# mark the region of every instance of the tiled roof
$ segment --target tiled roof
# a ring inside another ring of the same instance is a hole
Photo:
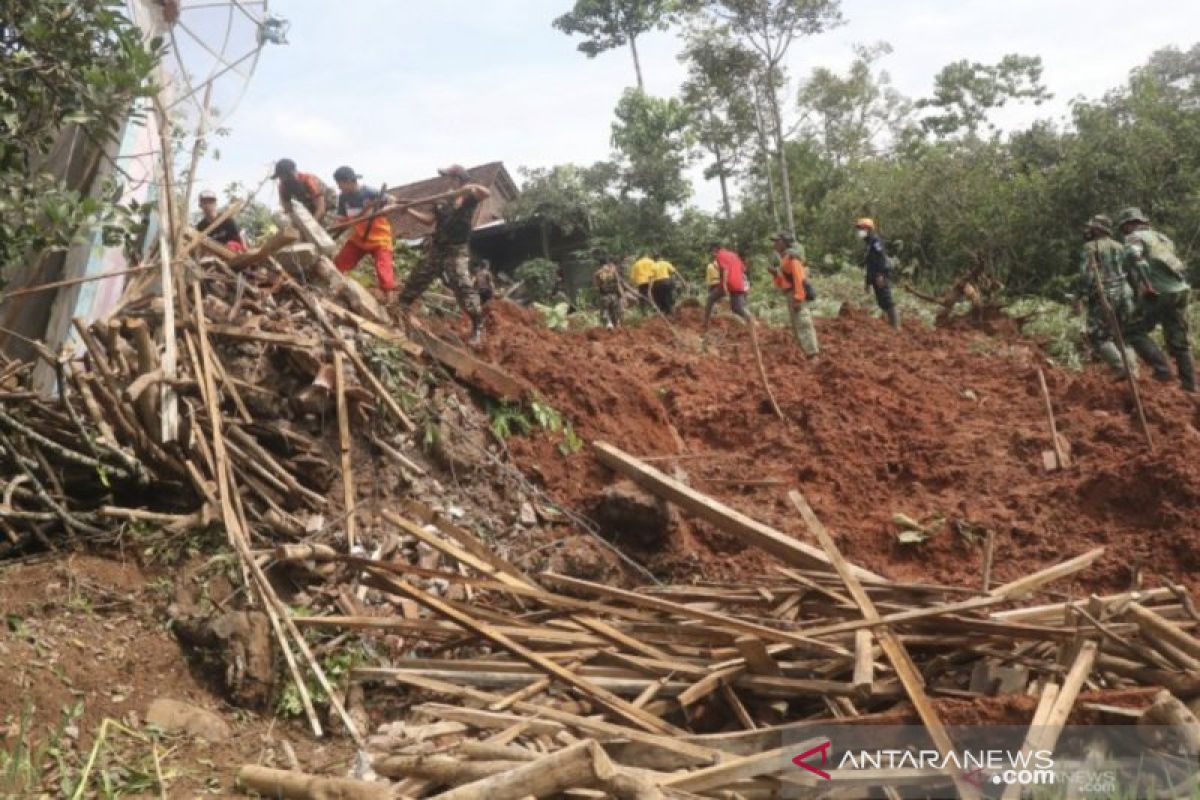
[[[492,196],[478,208],[474,222],[474,228],[502,219],[501,213],[507,202],[515,197],[518,189],[501,161],[497,161],[469,168],[468,172],[471,182],[481,184],[492,191]],[[456,184],[453,179],[439,175],[434,177],[397,187],[388,188],[388,193],[400,201],[410,200],[437,195],[454,189]],[[393,233],[397,238],[408,239],[423,238],[431,233],[431,227],[406,214],[392,218]]]

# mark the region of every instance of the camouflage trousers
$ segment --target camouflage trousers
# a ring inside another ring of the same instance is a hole
[[[452,291],[460,308],[467,314],[476,325],[480,324],[482,317],[480,298],[469,272],[469,254],[467,245],[446,245],[432,244],[424,260],[414,267],[400,294],[399,303],[406,308],[418,299],[436,278],[440,277],[445,285]]]
[[[794,338],[805,354],[809,357],[819,355],[819,345],[816,332],[811,313],[807,303],[798,301],[793,297],[789,297],[789,313],[791,326]]]
[[[1135,338],[1146,338],[1157,326],[1162,325],[1164,340],[1170,353],[1177,358],[1191,354],[1187,311],[1190,300],[1190,290],[1152,295],[1141,299],[1130,325],[1127,339],[1133,344]]]
[[[1086,334],[1089,342],[1101,360],[1118,374],[1124,374],[1124,362],[1102,305],[1097,301],[1093,301],[1088,308],[1086,323]],[[1109,299],[1121,330],[1128,335],[1133,314],[1132,298],[1127,295]],[[1127,346],[1126,353],[1134,375],[1137,376],[1137,360],[1131,348]]]
[[[622,315],[622,307],[620,295],[615,293],[603,293],[599,295],[599,305],[601,321],[608,325],[615,327],[621,325]]]

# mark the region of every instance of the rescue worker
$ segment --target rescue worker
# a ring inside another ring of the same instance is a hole
[[[453,200],[436,204],[431,213],[409,208],[405,212],[424,224],[434,226],[426,256],[412,271],[400,295],[399,301],[402,313],[406,318],[412,305],[439,275],[453,292],[460,307],[472,322],[471,344],[478,345],[482,337],[482,311],[478,293],[469,273],[469,241],[476,212],[480,203],[491,195],[486,187],[470,182],[470,176],[462,166],[456,164],[439,170],[439,175],[450,178],[459,192]]]
[[[1151,365],[1156,379],[1168,382],[1172,376],[1164,355],[1148,335],[1161,324],[1165,342],[1176,363],[1180,385],[1188,392],[1196,392],[1195,368],[1190,345],[1187,313],[1191,288],[1186,278],[1186,266],[1176,253],[1174,243],[1165,235],[1152,229],[1146,216],[1139,208],[1131,207],[1122,211],[1116,220],[1125,244],[1125,266],[1138,297],[1134,319],[1130,326],[1129,344]]]
[[[653,256],[654,264],[651,281],[651,299],[663,314],[670,314],[674,308],[675,281],[678,276],[678,271],[670,262],[662,259],[660,254],[656,252]]]
[[[884,312],[893,328],[900,329],[899,311],[896,307],[891,288],[892,268],[886,253],[884,242],[877,233],[875,223],[872,219],[863,217],[855,221],[856,234],[865,244],[865,290],[869,292],[873,291],[878,307]]]
[[[276,162],[273,177],[280,181],[278,186],[280,204],[284,211],[288,211],[290,202],[293,198],[302,204],[319,224],[325,224],[325,218],[333,202],[333,190],[311,173],[298,172],[295,160],[284,158]]]
[[[633,263],[630,270],[630,282],[642,297],[644,302],[648,304],[653,303],[652,288],[655,271],[656,259],[648,256],[643,256]]]
[[[486,259],[482,259],[474,275],[474,284],[480,299],[481,304],[486,304],[495,297],[495,280],[494,275],[490,268],[490,262]]]
[[[343,274],[353,269],[365,255],[370,254],[374,262],[378,289],[387,301],[395,289],[393,254],[394,243],[390,220],[385,216],[380,216],[359,223],[353,226],[349,235],[334,261],[336,268]],[[348,221],[365,213],[370,213],[383,207],[388,199],[377,190],[360,184],[361,176],[348,166],[341,166],[335,171],[333,176],[339,190],[336,218],[338,222]]]
[[[713,242],[709,248],[720,275],[720,280],[717,292],[710,291],[705,310],[704,329],[708,328],[713,310],[717,302],[724,296],[729,296],[732,312],[746,322],[751,323],[752,319],[747,309],[748,284],[745,264],[736,253],[723,247],[719,242]]]
[[[621,287],[621,279],[620,272],[613,259],[608,258],[605,262],[593,275],[593,284],[597,291],[601,318],[604,322],[607,329],[611,329],[620,325],[622,316]]]
[[[819,354],[819,345],[809,306],[809,288],[802,251],[796,246],[790,234],[780,231],[772,240],[773,248],[779,260],[778,264],[772,263],[769,268],[776,286],[786,293],[792,330],[795,340],[807,356],[813,357]]]
[[[228,217],[214,228],[208,231],[207,237],[235,253],[246,253],[246,246],[238,226],[232,217]],[[210,190],[201,190],[198,199],[201,212],[201,217],[195,228],[199,231],[203,231],[209,228],[218,216],[217,209],[217,194]]]
[[[1095,215],[1085,225],[1086,243],[1081,251],[1077,311],[1085,303],[1087,308],[1087,337],[1099,356],[1112,370],[1118,378],[1126,377],[1125,366],[1102,302],[1101,292],[1111,308],[1123,335],[1127,331],[1133,312],[1133,294],[1125,268],[1124,248],[1112,238],[1112,221],[1107,215]],[[1128,360],[1136,376],[1136,356],[1129,354]],[[1097,267],[1099,271],[1099,284],[1096,275]]]

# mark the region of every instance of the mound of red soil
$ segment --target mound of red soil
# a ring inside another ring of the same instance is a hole
[[[1190,583],[1200,559],[1200,533],[1189,519],[1200,501],[1200,471],[1193,454],[1200,437],[1195,403],[1178,389],[1144,380],[1141,387],[1158,450],[1149,454],[1133,418],[1127,388],[1098,371],[1067,373],[1052,367],[1033,343],[1015,336],[995,338],[968,327],[932,330],[909,324],[899,333],[860,311],[848,309],[837,319],[817,320],[823,355],[808,361],[782,329],[760,330],[768,376],[787,421],[774,417],[755,368],[747,329],[723,316],[713,325],[707,353],[700,350],[700,312],[684,308],[671,328],[661,318],[623,329],[562,333],[547,330],[532,313],[506,303],[492,304],[484,356],[535,384],[548,402],[568,416],[585,441],[605,440],[639,456],[690,455],[677,463],[695,487],[762,521],[802,538],[807,536],[786,497],[788,487],[800,487],[854,562],[896,579],[979,586],[984,532],[996,533],[994,581],[1006,581],[1102,545],[1106,555],[1082,579],[1092,590],[1128,588],[1136,573]],[[690,522],[657,551],[652,565],[674,577],[701,576],[709,580],[760,575],[774,560],[699,523]],[[614,476],[585,451],[565,458],[548,436],[512,440],[514,458],[561,501],[587,509]],[[1046,371],[1060,431],[1073,447],[1074,465],[1066,471],[1046,473],[1040,455],[1051,446],[1036,367]],[[920,520],[944,519],[934,535],[920,544],[900,544],[891,516],[898,511]]]

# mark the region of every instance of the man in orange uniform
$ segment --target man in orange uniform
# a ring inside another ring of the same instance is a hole
[[[390,221],[386,216],[378,216],[355,225],[341,250],[335,258],[335,265],[341,273],[350,272],[368,252],[373,257],[377,279],[377,289],[389,300],[395,287],[393,256],[393,238]],[[371,212],[383,206],[385,200],[377,190],[359,184],[360,177],[350,166],[341,166],[333,174],[339,189],[337,216],[339,222],[350,220],[362,214]]]
[[[795,246],[790,234],[780,232],[773,238],[773,247],[780,261],[769,266],[775,285],[787,294],[792,331],[796,341],[808,357],[819,355],[819,346],[816,332],[808,305],[811,300],[809,283],[806,278],[806,269],[800,249]]]

